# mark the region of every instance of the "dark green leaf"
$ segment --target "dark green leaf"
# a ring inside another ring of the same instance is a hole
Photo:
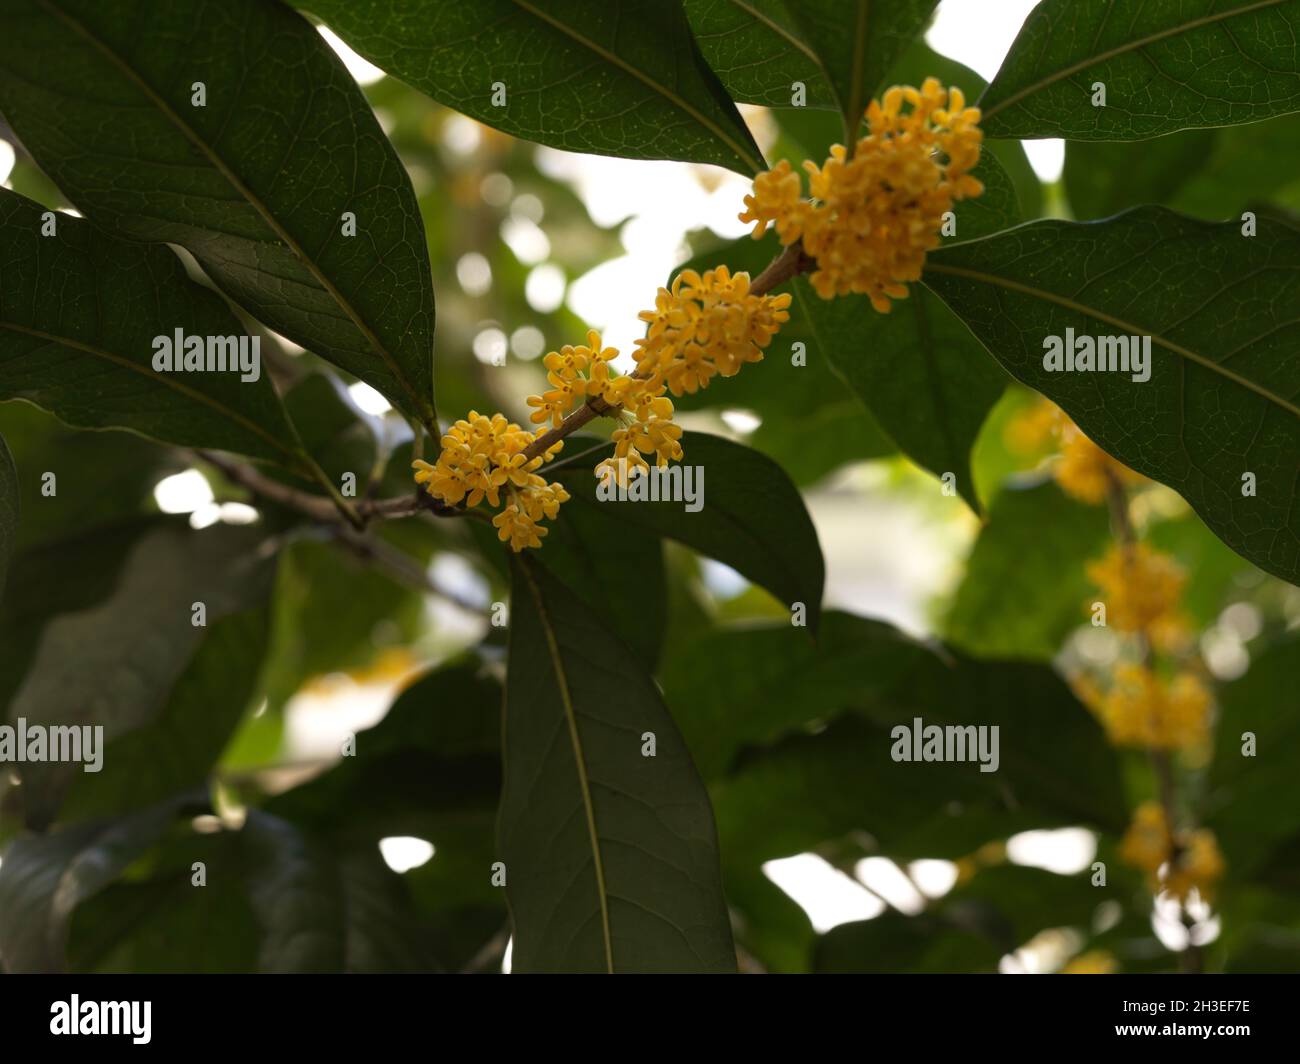
[[[1067,497],[1052,482],[1025,489],[1007,488],[998,494],[966,564],[966,575],[959,586],[946,625],[947,636],[965,650],[984,657],[1024,657],[1051,661],[1068,633],[1087,619],[1085,605],[1095,590],[1085,572],[1085,564],[1102,553],[1110,535],[1106,508],[1083,505]]]
[[[117,815],[159,802],[177,793],[202,786],[239,723],[253,695],[268,634],[267,610],[244,611],[215,622],[191,661],[177,679],[163,707],[152,720],[106,743],[101,771],[76,774],[59,814],[62,820],[73,820],[109,814]]]
[[[1057,402],[1093,440],[1130,467],[1177,490],[1223,541],[1259,567],[1295,582],[1300,581],[1300,514],[1292,504],[1300,428],[1295,386],[1300,377],[1300,233],[1280,224],[1264,224],[1256,236],[1243,238],[1239,225],[1198,223],[1157,207],[1135,209],[1103,223],[1038,222],[982,240],[940,249],[931,255],[924,281],[954,309],[1009,372]],[[1046,337],[1065,337],[1067,327],[1079,335],[1151,336],[1150,380],[1139,383],[1123,372],[1050,372],[1043,366]],[[1255,494],[1244,494],[1245,474],[1254,474]]]
[[[848,130],[856,130],[870,99],[897,58],[922,31],[936,6],[936,0],[898,0],[886,5],[864,0],[795,0],[789,11],[803,30],[803,36],[819,57],[835,93]]]
[[[438,969],[427,934],[419,927],[405,883],[384,865],[377,848],[352,852],[336,852],[284,820],[253,809],[243,829],[248,864],[247,887],[252,907],[263,930],[258,965],[262,972],[333,973],[427,972]]]
[[[0,960],[8,972],[54,972],[63,970],[69,922],[76,907],[115,880],[124,868],[161,836],[174,816],[174,805],[151,808],[126,818],[78,824],[46,835],[28,835],[14,841],[6,850],[0,868]]]
[[[1063,178],[1068,199],[1074,216],[1081,220],[1107,217],[1132,206],[1149,203],[1168,204],[1206,161],[1221,132],[1216,130],[1193,130],[1161,137],[1147,142],[1072,142],[1067,144]],[[1277,172],[1272,165],[1265,169],[1270,175]]]
[[[819,57],[804,40],[785,0],[685,0],[685,8],[701,52],[733,98],[737,101],[774,107],[792,107],[795,81],[804,83],[806,107],[837,108],[838,104]]]
[[[819,973],[856,974],[974,972],[995,972],[1002,953],[996,944],[978,933],[953,925],[941,917],[929,914],[910,916],[894,911],[888,911],[873,919],[838,925],[820,938],[815,948],[813,970]]]
[[[505,779],[499,822],[499,854],[507,869],[507,893],[514,924],[513,966],[515,971],[731,971],[736,964],[721,880],[715,829],[708,797],[683,742],[650,677],[608,629],[546,571],[524,559],[516,561],[504,731]],[[647,731],[655,736],[655,757],[641,754]]]
[[[373,385],[406,413],[432,426],[433,295],[423,228],[410,180],[353,79],[317,32],[302,18],[281,4],[245,0],[204,0],[160,7],[142,0],[105,5],[94,0],[4,0],[6,31],[0,39],[0,107],[27,149],[88,217],[133,239],[173,242],[189,249],[221,288],[274,329]],[[356,236],[343,235],[344,212],[355,214]],[[205,86],[205,105],[192,103],[197,82]]]
[[[19,497],[20,493],[18,473],[12,456],[3,436],[0,434],[0,599],[3,595],[10,561],[17,538],[20,508]]]
[[[1296,680],[1300,673],[1300,637],[1292,633],[1254,659],[1245,674],[1218,689],[1220,715],[1216,736],[1216,748],[1203,809],[1204,822],[1214,830],[1233,877],[1244,878],[1264,862],[1272,850],[1300,831],[1300,775],[1295,756],[1300,742],[1300,702],[1296,696]],[[1243,753],[1247,731],[1256,738],[1253,757]]]
[[[362,56],[441,103],[515,136],[568,150],[646,159],[673,159],[718,164],[748,175],[764,168],[763,157],[738,112],[699,52],[679,0],[565,0],[543,4],[534,0],[482,0],[470,6],[454,0],[299,0],[300,5],[317,15]],[[493,105],[498,84],[505,90],[504,105]]]
[[[193,625],[195,602],[205,604],[207,625],[255,605],[266,596],[271,575],[268,560],[259,553],[261,538],[254,530],[219,526],[196,533],[163,526],[137,541],[123,567],[112,595],[89,609],[61,615],[47,624],[25,680],[10,706],[9,720],[25,718],[30,726],[104,726],[103,739],[112,740],[149,722],[160,712],[204,638],[206,628]],[[21,768],[27,823],[40,829],[54,818],[65,792],[83,765],[67,762],[31,762]]]
[[[1300,6],[1292,0],[1155,0],[1130,7],[1065,0],[1045,0],[1031,12],[995,79],[979,102],[984,112],[982,124],[989,136],[1025,138],[1056,137],[1079,140],[1145,139],[1183,128],[1213,127],[1253,121],[1300,110],[1300,75],[1295,44],[1300,31]],[[1105,106],[1094,106],[1092,101],[1096,82],[1105,84]]]
[[[158,513],[152,492],[160,480],[185,468],[182,456],[171,448],[160,446],[127,431],[75,431],[52,415],[25,401],[0,402],[0,426],[20,475],[20,508],[22,519],[13,549],[20,552],[82,537],[88,530]],[[47,483],[47,472],[55,476]]]
[[[686,512],[681,501],[599,501],[593,468],[606,452],[597,453],[557,474],[572,496],[606,509],[615,518],[677,541],[730,566],[789,605],[804,603],[809,627],[816,629],[824,580],[824,564],[815,529],[798,492],[779,465],[749,448],[708,434],[687,432],[681,438],[685,454],[681,464],[696,467],[696,487],[703,486],[703,507],[697,513]]]
[[[82,428],[122,427],[167,442],[217,448],[264,458],[296,461],[300,449],[266,374],[245,383],[238,373],[157,373],[152,369],[153,339],[183,329],[186,336],[241,336],[244,331],[219,297],[188,279],[178,259],[168,249],[118,242],[81,219],[58,214],[55,235],[42,237],[42,207],[13,193],[0,190],[0,229],[4,242],[0,255],[0,398],[24,398]]]

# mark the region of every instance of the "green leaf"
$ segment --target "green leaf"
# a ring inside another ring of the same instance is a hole
[[[803,852],[854,832],[867,832],[884,852],[910,856],[963,856],[985,841],[1029,828],[1084,823],[1119,831],[1126,820],[1117,758],[1096,721],[1049,666],[1016,661],[976,662],[912,643],[885,625],[830,612],[816,647],[810,652],[805,635],[785,626],[726,630],[701,642],[697,654],[684,654],[664,675],[664,687],[690,745],[715,780],[713,792],[725,854],[743,853],[758,861]],[[894,762],[895,727],[911,729],[918,716],[925,726],[996,726],[999,730],[999,768],[986,774],[973,762]]]
[[[1264,863],[1272,851],[1300,831],[1300,780],[1295,753],[1300,737],[1300,702],[1296,700],[1295,685],[1300,668],[1300,638],[1293,632],[1255,658],[1244,675],[1218,688],[1220,717],[1216,733],[1216,748],[1202,809],[1204,822],[1215,831],[1233,878],[1245,878]],[[1242,754],[1247,731],[1255,736],[1256,749],[1253,757]]]
[[[168,698],[153,720],[106,743],[101,770],[94,773],[76,773],[60,812],[60,819],[71,820],[121,814],[151,805],[180,792],[203,786],[253,698],[268,634],[267,610],[258,608],[230,616],[215,622],[195,655],[178,678]]]
[[[152,492],[160,480],[185,468],[183,456],[172,448],[160,446],[127,431],[79,431],[71,429],[49,413],[25,401],[0,402],[0,426],[20,475],[19,509],[23,517],[14,544],[15,553],[84,537],[87,530],[129,521],[158,511]],[[52,482],[46,481],[46,472],[55,475]],[[93,499],[93,514],[88,505]]]
[[[874,919],[840,924],[821,936],[815,947],[813,971],[818,973],[869,974],[980,972],[995,972],[1001,953],[996,944],[979,934],[931,914],[912,916],[888,910]]]
[[[1300,31],[1300,8],[1291,0],[1156,0],[1118,11],[1114,4],[1081,4],[1076,0],[1045,0],[1031,12],[992,84],[979,102],[984,113],[981,125],[989,136],[1023,138],[1062,137],[1075,140],[1126,140],[1151,138],[1183,128],[1205,128],[1254,121],[1300,110],[1300,78],[1295,43]],[[1095,106],[1092,101],[1096,82],[1105,84],[1105,106]]]
[[[218,526],[196,533],[167,526],[152,531],[135,544],[109,597],[86,610],[61,615],[47,623],[23,684],[10,705],[9,720],[25,718],[30,726],[102,726],[104,740],[116,739],[156,718],[204,639],[205,628],[194,624],[193,604],[204,603],[207,625],[261,602],[270,586],[269,562],[258,552],[262,537],[255,530]],[[73,778],[85,766],[70,762],[29,762],[20,769],[27,822],[40,829],[52,821]]]
[[[966,574],[958,588],[946,625],[946,636],[967,651],[983,657],[1024,657],[1047,661],[1055,656],[1067,634],[1087,619],[1085,604],[1095,589],[1085,574],[1085,564],[1102,553],[1110,535],[1106,508],[1083,505],[1067,497],[1052,482],[1029,488],[1008,487],[998,494],[966,564]]]
[[[816,629],[825,576],[824,564],[816,532],[799,493],[780,466],[767,457],[741,445],[708,434],[688,432],[681,439],[685,455],[681,464],[696,467],[697,491],[702,484],[703,507],[696,513],[686,512],[682,501],[599,501],[593,467],[610,452],[606,449],[556,473],[571,495],[603,509],[618,520],[676,540],[731,567],[787,604],[804,603],[809,628]]]
[[[795,81],[804,83],[806,107],[839,108],[820,58],[804,40],[785,0],[685,0],[685,9],[702,54],[735,101],[772,107],[792,107]]]
[[[1272,120],[1213,130],[1184,131],[1147,142],[1075,142],[1068,144],[1063,175],[1072,210],[1078,219],[1103,217],[1140,202],[1156,202],[1211,221],[1238,217],[1243,209],[1264,201],[1291,208],[1300,207],[1300,116],[1284,116]]]
[[[253,0],[200,0],[163,9],[142,0],[105,5],[91,0],[5,0],[6,32],[0,40],[0,107],[27,149],[87,217],[132,239],[172,242],[190,250],[220,288],[281,334],[327,358],[385,394],[398,408],[433,427],[432,386],[433,294],[423,227],[410,180],[352,77],[313,27],[285,6]],[[355,214],[356,236],[343,236],[344,212]],[[207,93],[202,107],[193,103],[198,81]]]
[[[10,559],[14,551],[19,521],[20,505],[19,499],[20,491],[18,473],[11,453],[2,435],[0,435],[0,598],[3,597]]]
[[[856,131],[868,102],[895,61],[926,25],[936,5],[936,0],[897,0],[889,4],[874,4],[869,0],[798,0],[790,5],[790,11],[803,30],[804,39],[811,45],[826,70],[849,131]]]
[[[765,168],[763,157],[737,110],[700,54],[679,0],[567,0],[545,3],[534,0],[480,0],[472,6],[450,0],[298,0],[365,58],[441,103],[506,133],[561,149],[642,159],[673,159],[721,165],[747,175]],[[504,103],[493,103],[498,83],[505,89]]]
[[[187,336],[240,336],[245,332],[218,296],[188,279],[179,260],[168,249],[118,242],[83,220],[58,214],[55,235],[42,237],[42,207],[11,192],[0,190],[0,399],[23,398],[82,428],[121,427],[166,442],[228,450],[256,457],[296,462],[300,448],[267,375],[245,383],[238,373],[157,373],[152,369],[153,340],[182,328]]]
[[[1056,401],[1091,438],[1126,465],[1177,490],[1226,544],[1260,567],[1293,582],[1300,581],[1300,515],[1291,504],[1300,433],[1295,381],[1299,380],[1300,233],[1280,224],[1265,224],[1256,236],[1244,238],[1238,225],[1201,223],[1152,206],[1133,210],[1102,223],[1037,222],[986,239],[940,249],[930,256],[924,282],[944,299],[1012,375]],[[1151,336],[1150,379],[1139,384],[1122,372],[1053,373],[1043,368],[1045,337],[1065,337],[1067,327],[1079,335]],[[1255,494],[1243,494],[1244,474],[1254,474]]]
[[[736,961],[722,888],[715,828],[707,794],[654,683],[607,628],[546,571],[521,558],[515,564],[504,733],[505,780],[498,829],[500,859],[507,869],[507,895],[514,923],[513,971],[732,972]],[[655,757],[641,754],[648,731],[656,740]]]
[[[83,823],[44,835],[26,835],[9,844],[0,863],[0,961],[8,972],[55,972],[63,970],[69,922],[76,907],[113,882],[121,872],[164,833],[177,809],[171,804],[148,809],[127,818]]]
[[[867,297],[859,294],[823,300],[805,279],[795,282],[799,301],[822,350],[906,456],[936,475],[955,474],[957,490],[977,513],[980,508],[970,468],[970,452],[986,416],[1001,395],[1007,380],[962,321],[919,285],[911,286],[907,299],[896,302],[890,314],[877,313]],[[1020,220],[1015,190],[995,157],[985,152],[974,174],[986,184],[984,195],[955,207],[957,236],[964,240],[995,232]]]
[[[833,611],[825,613],[816,642],[806,632],[789,625],[716,629],[697,638],[664,663],[661,685],[700,771],[708,780],[723,776],[746,746],[772,744],[785,735],[814,725],[873,698],[885,698],[931,658],[931,651],[886,623]]]
[[[248,898],[263,930],[258,959],[259,971],[283,973],[337,973],[428,972],[438,969],[427,934],[420,928],[405,883],[385,866],[377,849],[337,852],[290,823],[253,809],[241,833],[246,850]]]

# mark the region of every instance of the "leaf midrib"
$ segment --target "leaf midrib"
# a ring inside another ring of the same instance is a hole
[[[605,880],[603,854],[598,833],[585,756],[577,723],[576,713],[553,623],[540,590],[529,569],[530,562],[520,558],[518,568],[527,583],[537,611],[567,722],[590,841],[597,892],[600,908],[603,946],[607,973],[614,974],[608,893]]]
[[[926,267],[926,272],[960,276],[1038,298],[1114,326],[1124,333],[1136,335],[1150,335],[1153,342],[1182,357],[1272,402],[1299,418],[1300,408],[1252,381],[1224,367],[1209,357],[1191,350],[1139,325],[1111,315],[1097,309],[1051,292],[983,271],[931,262]]]
[[[43,7],[85,39],[123,73],[160,112],[169,121],[193,144],[232,187],[259,215],[271,230],[303,264],[326,292],[345,313],[386,365],[427,421],[436,428],[436,417],[431,404],[415,389],[402,368],[363,317],[326,275],[316,262],[284,228],[261,200],[224,161],[211,146],[176,113],[162,96],[119,55],[78,20],[61,9],[51,0],[38,0]]]
[[[757,158],[714,120],[705,115],[683,98],[633,65],[584,36],[574,28],[543,12],[526,0],[510,0],[520,9],[557,30],[606,61],[655,91],[670,103],[686,113],[720,139],[745,163],[757,173],[765,168],[763,161]]]
[[[1096,64],[1167,38],[1174,36],[1239,15],[1279,4],[1284,0],[1258,0],[1253,4],[1200,17],[1191,21],[1129,41],[1086,58],[1050,74],[1029,85],[996,104],[984,110],[982,121],[986,122],[999,112],[1047,86],[1053,84]]]
[[[0,321],[0,328],[27,335],[52,343],[71,348],[104,360],[137,373],[153,382],[173,390],[214,410],[262,439],[279,451],[296,460],[300,459],[300,453],[294,448],[288,446],[255,422],[203,392],[161,374],[157,374],[129,359],[97,347],[31,327]]]

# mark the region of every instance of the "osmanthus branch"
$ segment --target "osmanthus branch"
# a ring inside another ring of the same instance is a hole
[[[1171,840],[1170,863],[1176,865],[1183,855],[1184,848],[1175,831],[1177,811],[1177,792],[1172,762],[1168,751],[1149,748],[1148,755],[1157,783],[1158,795]],[[1106,473],[1108,506],[1118,541],[1126,552],[1134,550],[1137,543],[1126,487],[1114,472],[1108,469]],[[1181,921],[1188,936],[1187,948],[1179,952],[1180,966],[1185,974],[1199,974],[1203,970],[1201,950],[1192,937],[1196,922],[1180,904]],[[1152,649],[1146,631],[1137,631],[1140,663],[1145,669],[1151,665]]]
[[[801,274],[815,268],[816,261],[804,252],[801,243],[797,241],[784,249],[750,284],[750,293],[760,296]],[[543,454],[560,441],[596,418],[617,412],[619,406],[609,404],[599,397],[594,397],[565,417],[562,423],[545,433],[522,452],[528,460]],[[634,372],[633,377],[640,378],[642,374]]]

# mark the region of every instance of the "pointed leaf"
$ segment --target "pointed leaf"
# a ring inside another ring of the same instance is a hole
[[[1131,468],[1176,489],[1223,541],[1258,566],[1293,582],[1300,581],[1300,512],[1294,504],[1300,437],[1300,315],[1300,232],[1266,220],[1256,236],[1243,236],[1240,225],[1200,223],[1159,208],[1146,206],[1099,223],[1037,222],[989,238],[940,249],[931,255],[924,278],[1014,376],[1059,403],[1092,439]],[[1150,380],[1138,382],[1124,372],[1051,372],[1043,367],[1048,336],[1065,338],[1068,327],[1078,336],[1151,336]]]
[[[82,428],[122,427],[166,442],[228,450],[261,458],[295,461],[299,447],[265,371],[256,381],[243,381],[232,372],[158,373],[152,368],[153,339],[183,329],[187,336],[240,336],[244,330],[217,295],[188,279],[179,261],[169,249],[119,242],[82,220],[59,213],[54,236],[41,236],[43,208],[13,193],[0,189],[0,399],[23,398]]]
[[[281,4],[242,0],[202,0],[163,7],[140,0],[105,5],[93,0],[4,0],[6,32],[0,38],[0,108],[34,158],[87,217],[132,239],[173,242],[190,250],[222,289],[274,329],[373,385],[410,416],[432,423],[433,291],[423,227],[409,178],[360,91],[340,60],[307,21]],[[343,233],[345,211],[355,216],[355,237]],[[206,98],[195,103],[200,82]]]
[[[1045,0],[1031,12],[992,84],[979,102],[984,112],[982,124],[989,136],[1025,138],[1058,137],[1077,140],[1146,139],[1184,128],[1216,127],[1300,111],[1300,58],[1295,45],[1300,32],[1300,6],[1292,0],[1152,0],[1140,4],[1082,3],[1077,0]],[[1105,106],[1093,105],[1097,82],[1105,84]]]
[[[365,58],[443,104],[512,135],[567,150],[643,159],[671,159],[718,164],[748,175],[764,168],[763,157],[737,110],[699,53],[679,0],[550,0],[479,0],[473,5],[443,0],[298,0]]]
[[[505,721],[505,782],[497,832],[514,926],[513,966],[516,971],[646,972],[733,971],[735,956],[721,882],[716,833],[708,795],[652,680],[608,629],[546,571],[525,559],[515,563]],[[641,754],[647,731],[655,735],[655,757]]]

